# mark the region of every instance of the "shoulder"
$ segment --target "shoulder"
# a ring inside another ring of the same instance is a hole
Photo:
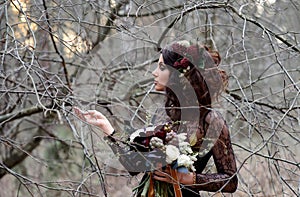
[[[205,118],[205,123],[210,124],[208,125],[216,123],[221,124],[225,124],[225,121],[221,113],[215,110],[212,110],[208,112]]]
[[[218,133],[220,136],[220,134],[227,135],[229,133],[227,124],[221,113],[215,110],[211,110],[207,115],[206,114],[205,121],[207,132],[212,131],[216,134]]]

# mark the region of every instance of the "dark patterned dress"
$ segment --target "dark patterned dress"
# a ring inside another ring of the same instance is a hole
[[[194,163],[196,170],[196,184],[187,186],[188,185],[181,185],[183,197],[200,197],[200,191],[216,192],[217,191],[234,193],[236,191],[238,182],[236,174],[237,170],[235,158],[230,138],[228,127],[225,121],[219,113],[214,111],[210,111],[200,124],[196,122],[190,122],[186,124],[188,136],[196,136],[197,141],[192,147],[194,152],[199,151],[198,159]],[[156,150],[147,152],[142,152],[137,148],[135,144],[126,143],[119,141],[115,138],[110,136],[107,139],[114,153],[119,156],[119,159],[123,166],[128,170],[131,175],[135,175],[143,171],[145,172],[153,170],[155,165],[150,165],[148,161],[151,160],[151,163],[160,162],[165,159],[163,154]],[[217,172],[215,173],[203,173],[204,170],[208,162],[212,156]],[[142,180],[146,177],[146,174]]]

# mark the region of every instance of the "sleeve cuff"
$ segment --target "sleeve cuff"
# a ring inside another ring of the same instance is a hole
[[[112,142],[116,142],[116,139],[112,136],[115,135],[116,131],[114,129],[113,132],[109,135],[103,137],[105,138],[103,139],[108,140]]]

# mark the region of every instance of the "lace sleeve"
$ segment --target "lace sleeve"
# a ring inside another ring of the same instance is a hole
[[[140,173],[140,172],[151,171],[155,169],[156,163],[162,163],[165,159],[165,155],[158,149],[153,149],[155,150],[145,152],[142,148],[132,143],[131,144],[129,140],[125,141],[121,141],[114,137],[111,136],[105,137],[105,139],[109,146],[110,146],[114,153],[118,158],[121,163],[130,174],[131,176],[136,175]]]
[[[214,144],[211,150],[216,168],[218,173],[208,174],[196,174],[196,184],[195,188],[199,191],[208,191],[213,192],[217,191],[228,192],[235,192],[237,188],[238,180],[237,181],[236,171],[237,171],[235,158],[231,143],[228,127],[220,114],[216,112],[210,112],[206,118],[206,123],[208,123],[207,132],[213,133],[217,139]]]

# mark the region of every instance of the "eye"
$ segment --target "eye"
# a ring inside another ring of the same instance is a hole
[[[163,62],[159,62],[159,68],[162,72],[163,71],[167,68],[165,64]]]

